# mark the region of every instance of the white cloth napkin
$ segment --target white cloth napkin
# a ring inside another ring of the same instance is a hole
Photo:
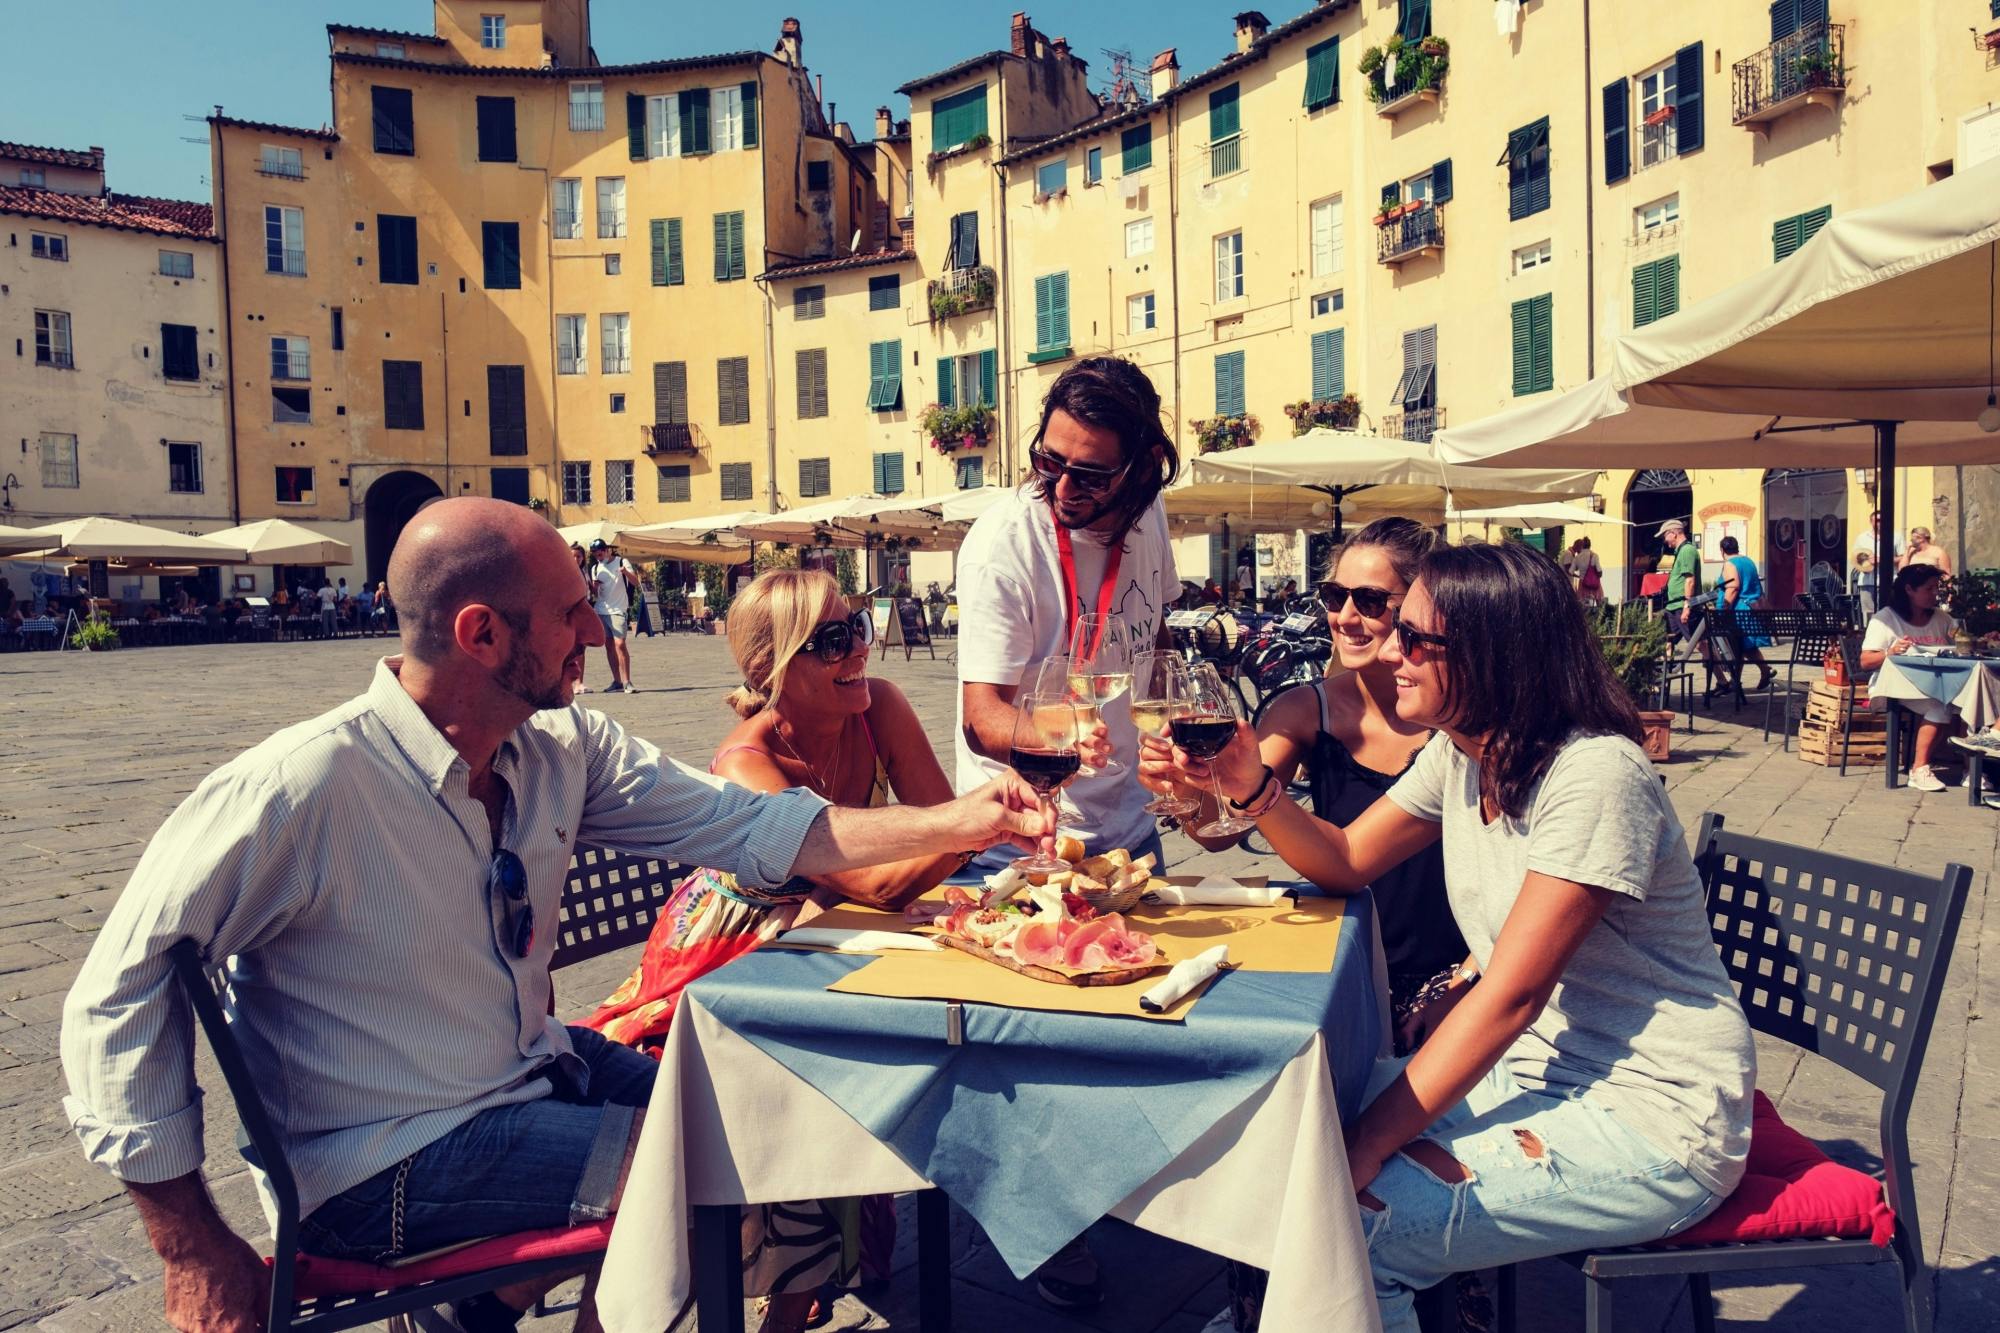
[[[924,936],[893,931],[804,927],[784,932],[775,943],[805,946],[816,946],[847,953],[870,953],[887,950],[938,951],[944,946]]]
[[[1140,997],[1140,1007],[1148,1012],[1163,1012],[1183,997],[1215,975],[1227,960],[1227,944],[1221,944],[1174,966],[1164,978]]]
[[[1208,875],[1193,886],[1178,886],[1157,880],[1148,886],[1149,892],[1166,905],[1275,906],[1286,894],[1276,886],[1249,886],[1223,876]]]

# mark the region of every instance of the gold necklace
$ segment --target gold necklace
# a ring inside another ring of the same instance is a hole
[[[819,785],[816,791],[830,801],[834,799],[833,785],[830,777],[816,769],[784,732],[781,719],[774,719],[773,733],[784,745],[794,759],[807,769],[809,775],[816,779]],[[835,746],[834,762],[836,769],[839,761],[839,747]],[[844,719],[836,739],[845,732],[847,724]]]

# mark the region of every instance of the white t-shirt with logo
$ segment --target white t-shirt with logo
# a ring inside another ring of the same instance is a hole
[[[601,559],[592,565],[591,577],[595,590],[597,611],[604,615],[617,615],[627,613],[630,605],[629,589],[624,575],[632,569],[629,563],[621,557],[613,557],[607,560]]]
[[[958,669],[959,682],[1019,686],[1044,659],[1068,653],[1071,630],[1053,518],[1046,502],[1024,487],[996,503],[975,521],[960,549]],[[1156,646],[1165,604],[1179,593],[1163,505],[1157,501],[1126,537],[1118,580],[1107,606],[1096,605],[1110,551],[1095,533],[1073,532],[1072,543],[1081,611],[1115,611],[1124,619],[1135,653]],[[1059,795],[1063,828],[1097,850],[1135,847],[1155,830],[1154,819],[1141,808],[1154,797],[1134,777],[1139,736],[1129,716],[1130,691],[1100,707],[1114,755],[1126,766],[1121,774],[1074,779]],[[1005,765],[973,750],[964,737],[961,691],[955,742],[958,791],[968,791],[1004,771]]]

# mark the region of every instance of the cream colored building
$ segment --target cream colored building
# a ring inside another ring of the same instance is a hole
[[[232,478],[226,412],[221,272],[209,205],[119,194],[107,188],[103,149],[71,150],[0,143],[0,316],[8,324],[7,354],[0,362],[0,523],[32,527],[80,516],[109,514],[190,533],[224,527],[232,520]]]

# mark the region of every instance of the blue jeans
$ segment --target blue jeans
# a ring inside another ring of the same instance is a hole
[[[1722,1202],[1677,1161],[1619,1121],[1613,1112],[1583,1098],[1525,1090],[1512,1078],[1503,1059],[1460,1103],[1442,1115],[1420,1138],[1436,1144],[1467,1169],[1470,1179],[1448,1184],[1403,1152],[1392,1157],[1365,1191],[1384,1205],[1379,1211],[1360,1205],[1384,1333],[1417,1333],[1414,1295],[1453,1274],[1570,1252],[1585,1246],[1614,1247],[1654,1241],[1692,1226]],[[1376,1065],[1365,1101],[1372,1101],[1408,1061],[1384,1059]]]
[[[578,1094],[559,1081],[550,1097],[487,1110],[399,1163],[324,1203],[301,1223],[301,1249],[327,1257],[373,1261],[421,1254],[471,1238],[582,1224],[612,1215],[616,1188],[635,1119],[649,1102],[658,1066],[653,1059],[586,1028],[568,1028],[575,1051],[589,1068],[588,1088]]]

